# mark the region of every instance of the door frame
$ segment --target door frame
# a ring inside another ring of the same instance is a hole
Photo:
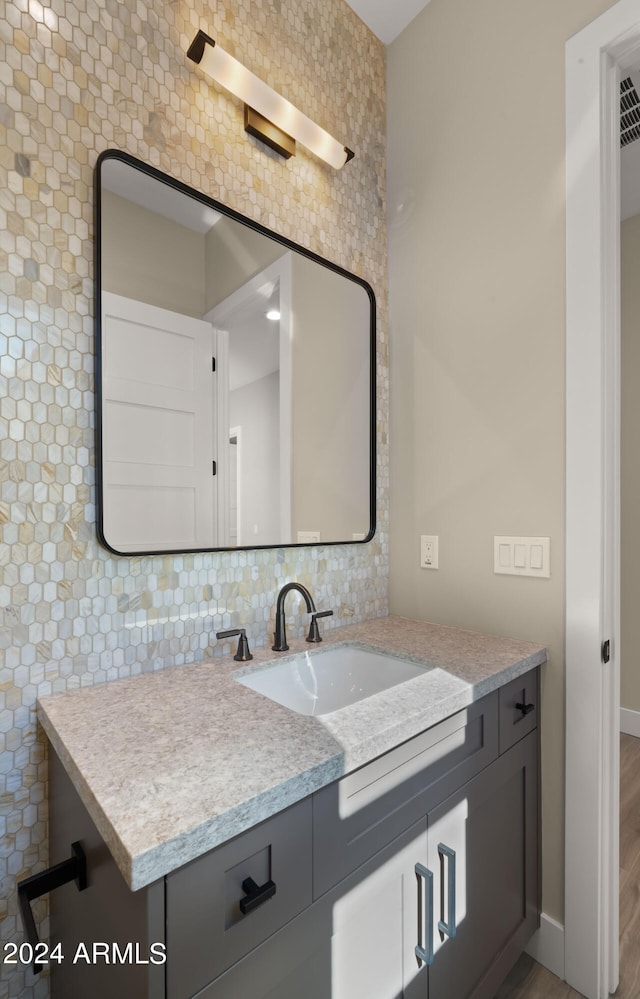
[[[280,313],[279,327],[280,341],[279,406],[280,502],[280,531],[283,545],[292,542],[292,444],[293,428],[292,423],[293,401],[293,328],[291,251],[288,251],[208,311],[203,318],[212,323],[219,337],[229,337],[223,330],[225,322],[232,313],[248,299],[260,294],[264,287],[278,281],[280,297],[279,303]],[[224,362],[221,371],[221,379],[228,379],[228,346],[223,349]],[[228,411],[221,425],[221,434],[226,435],[224,428],[228,426]]]
[[[242,510],[242,425],[237,425],[229,428],[229,438],[236,438],[236,484],[237,518],[236,529],[237,541],[237,546],[242,546],[242,530],[241,532]]]
[[[640,58],[640,0],[621,0],[566,43],[566,595],[565,974],[566,982],[590,999],[603,999],[617,988],[619,973],[619,769],[620,693],[620,337],[619,74]],[[611,661],[602,662],[602,642],[611,641]]]

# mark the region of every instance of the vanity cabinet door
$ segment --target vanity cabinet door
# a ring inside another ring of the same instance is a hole
[[[166,889],[167,999],[189,999],[311,904],[311,800],[307,798],[243,833],[167,876],[165,881]]]
[[[308,999],[427,999],[427,964],[416,959],[415,946],[426,944],[423,914],[428,900],[416,876],[415,865],[425,861],[427,854],[427,821],[423,818],[245,958],[230,969],[199,995],[198,999]],[[418,908],[419,900],[423,905],[419,917]]]
[[[331,999],[414,999],[427,999],[427,964],[416,957],[416,944],[424,948],[426,941],[426,911],[431,900],[431,894],[423,879],[416,875],[416,864],[424,865],[427,855],[427,828],[424,818],[328,893],[332,915],[331,958]]]
[[[434,959],[429,972],[429,999],[491,999],[538,924],[538,835],[537,734],[533,732],[428,815],[428,865],[434,876]]]
[[[331,912],[323,907],[310,906],[196,995],[198,999],[288,999],[331,999]]]

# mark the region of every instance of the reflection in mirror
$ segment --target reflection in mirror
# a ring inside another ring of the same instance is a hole
[[[369,540],[374,531],[374,298],[367,284],[122,154],[108,152],[99,159],[97,180],[98,286],[98,531],[105,546],[118,553],[153,553]]]

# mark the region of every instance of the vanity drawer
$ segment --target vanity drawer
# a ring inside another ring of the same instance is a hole
[[[496,691],[354,772],[313,795],[313,895],[317,898],[371,857],[460,785],[489,764],[498,754],[498,695]]]
[[[311,903],[311,801],[308,797],[166,877],[167,999],[188,999]],[[242,883],[251,878],[260,889],[270,881],[275,883],[275,894],[243,914],[240,903],[247,897]]]
[[[537,668],[511,681],[499,689],[499,711],[500,715],[499,728],[499,752],[503,753],[521,739],[538,726],[539,700],[539,672]]]

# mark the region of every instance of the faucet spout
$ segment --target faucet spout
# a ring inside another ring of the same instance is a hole
[[[277,598],[276,611],[276,625],[274,635],[274,643],[272,646],[272,651],[285,651],[289,649],[286,638],[285,608],[284,610],[285,599],[288,593],[293,590],[297,590],[304,598],[308,612],[313,615],[316,611],[313,599],[308,589],[302,584],[294,581],[286,584],[280,590]]]

